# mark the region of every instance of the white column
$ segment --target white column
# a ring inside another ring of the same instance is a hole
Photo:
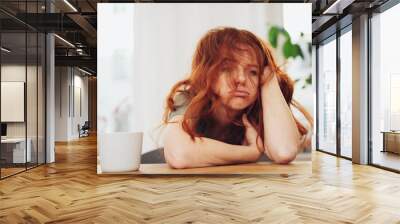
[[[54,143],[55,127],[55,74],[54,70],[55,66],[55,57],[54,50],[55,46],[54,41],[54,35],[50,33],[46,37],[46,59],[47,63],[46,72],[46,83],[47,87],[46,98],[46,130],[46,163],[51,163],[55,161],[55,147]]]
[[[55,162],[55,146],[54,142],[55,130],[55,42],[53,33],[46,34],[46,97],[46,159],[45,163],[50,163]],[[46,1],[47,12],[54,12],[54,6],[50,1]]]

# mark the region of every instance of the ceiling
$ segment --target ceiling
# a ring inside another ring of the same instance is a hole
[[[97,41],[97,3],[116,2],[185,2],[188,1],[142,0],[137,1],[121,0],[48,0],[47,9],[45,0],[0,0],[0,19],[2,32],[9,32],[15,34],[7,34],[5,38],[10,38],[17,43],[22,41],[18,32],[24,31],[26,27],[41,32],[55,32],[60,38],[55,38],[56,50],[56,65],[63,65],[78,66],[86,68],[96,73]],[[312,3],[312,31],[314,44],[335,32],[337,21],[347,21],[351,23],[351,18],[361,13],[375,8],[388,1],[386,0],[314,0],[264,1],[260,0],[246,1],[237,0],[232,2],[268,2],[273,3],[277,2],[294,3]],[[216,2],[211,0],[199,0],[195,2]],[[340,26],[345,26],[347,22],[342,22]],[[61,39],[67,40],[73,47]]]

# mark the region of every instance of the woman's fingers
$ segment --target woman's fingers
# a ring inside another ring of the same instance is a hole
[[[272,72],[271,67],[270,69],[270,65],[269,67],[268,65],[264,67],[264,75],[267,76],[271,74]]]
[[[245,142],[249,144],[249,145],[253,145],[258,148],[258,151],[262,153],[264,150],[263,143],[261,137],[259,137],[257,131],[249,121],[246,114],[243,114],[242,117],[243,123],[246,129],[246,135]]]
[[[272,75],[272,71],[270,67],[270,65],[269,67],[268,65],[264,67],[264,71],[262,76],[261,83],[263,84],[269,81],[271,78],[273,74]]]
[[[244,113],[242,116],[243,123],[247,129],[248,128],[252,126],[251,125],[248,119],[246,114]]]
[[[264,151],[265,151],[262,139],[260,139],[262,138],[258,136],[257,139],[257,147],[262,154]]]

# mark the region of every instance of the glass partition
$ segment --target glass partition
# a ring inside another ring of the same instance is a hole
[[[38,100],[39,96],[38,87],[39,65],[39,33],[34,29],[30,29],[27,26],[27,101],[27,144],[28,142],[27,150],[31,150],[31,157],[30,162],[26,163],[28,168],[34,167],[38,165],[38,157],[39,159],[38,150],[38,110],[39,104]],[[33,14],[35,13],[39,13],[41,7],[38,1],[27,2],[26,12]],[[29,20],[34,24],[38,24],[38,17],[33,17]]]
[[[46,43],[45,34],[41,33],[38,33],[38,63],[37,67],[38,71],[37,82],[38,97],[37,98],[38,102],[37,109],[37,116],[38,114],[37,121],[38,126],[37,143],[38,148],[37,152],[38,154],[37,159],[38,165],[45,163],[45,157],[46,159],[45,150],[45,105],[46,107],[45,101],[46,97],[45,95],[46,91],[45,90],[46,86],[45,81],[46,81],[45,77],[45,69],[46,61],[45,63],[46,58],[45,45]]]
[[[41,164],[45,163],[45,61],[46,57],[45,46],[46,42],[44,33],[14,18],[12,14],[6,14],[0,11],[0,42],[1,50],[0,65],[1,97],[0,101],[1,121],[0,168],[0,178],[4,178]],[[14,9],[16,17],[21,16],[25,13],[44,13],[44,1],[30,1],[6,2],[0,1],[0,7],[8,9]]]
[[[30,162],[31,155],[31,151],[27,150],[26,131],[26,81],[27,69],[26,62],[27,58],[26,45],[26,32],[4,33],[1,34],[1,87],[1,104],[0,108],[1,112],[2,137],[1,142],[1,172],[2,178],[26,170],[26,162]]]
[[[331,153],[336,153],[336,81],[336,40],[334,36],[331,41],[326,43],[319,46],[318,51],[318,113],[318,150],[325,151]]]
[[[27,114],[27,150],[31,151],[30,156],[31,157],[27,164],[28,168],[32,167],[37,165],[37,160],[38,154],[37,155],[38,146],[37,141],[38,123],[37,125],[38,119],[37,120],[38,114],[38,101],[37,103],[38,93],[37,83],[38,75],[38,67],[37,65],[38,61],[37,50],[37,46],[38,36],[36,32],[28,32],[27,35],[27,83],[27,97],[26,101],[27,107],[26,106]]]

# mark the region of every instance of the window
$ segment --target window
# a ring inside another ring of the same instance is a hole
[[[318,149],[324,151],[332,153],[336,153],[336,83],[336,40],[334,39],[324,44],[319,46],[318,51],[318,102],[318,115],[319,119],[318,124]]]
[[[351,29],[340,36],[340,154],[345,157],[352,158],[352,36],[351,27],[348,27]]]
[[[400,170],[400,76],[400,64],[398,60],[398,52],[400,52],[400,45],[397,44],[400,38],[400,34],[396,28],[400,19],[400,5],[397,5],[381,13],[374,15],[371,19],[372,38],[371,51],[371,96],[370,100],[371,108],[370,114],[371,126],[371,137],[372,145],[371,162],[376,165],[386,167],[391,169]]]

